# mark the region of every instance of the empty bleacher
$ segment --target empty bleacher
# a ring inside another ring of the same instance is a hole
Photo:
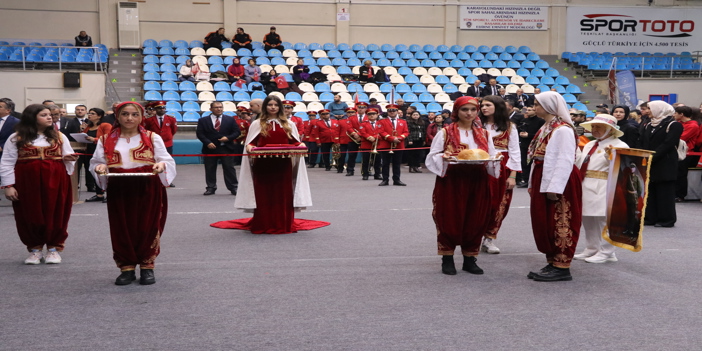
[[[52,69],[56,67],[77,68],[84,68],[97,67],[102,68],[108,63],[108,50],[106,46],[102,44],[96,44],[95,46],[87,48],[78,48],[69,43],[56,43],[48,42],[44,43],[34,42],[27,43],[19,41],[10,42],[0,40],[0,64],[4,67],[21,67],[25,69],[38,69],[45,68]]]
[[[676,53],[648,52],[592,52],[588,53],[582,52],[563,52],[561,56],[563,60],[590,76],[599,77],[605,76],[610,69],[618,70],[633,70],[637,76],[646,77],[666,76],[670,77],[679,76],[694,76],[699,77],[702,73],[702,67],[698,56],[693,55],[689,52]]]

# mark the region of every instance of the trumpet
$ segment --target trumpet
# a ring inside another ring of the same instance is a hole
[[[394,154],[394,148],[395,144],[396,143],[392,142],[391,141],[389,154]],[[397,133],[396,130],[393,130],[393,137],[396,137]]]
[[[356,139],[357,138],[354,138],[352,134],[351,134],[347,131],[346,130],[346,134],[354,143],[355,141],[355,143],[360,145],[361,141]]]
[[[378,153],[377,149],[378,139],[376,137],[373,143],[373,148],[370,152],[368,170],[367,172],[369,175],[374,168],[375,161]]]
[[[341,153],[340,146],[338,143],[334,143],[332,146],[331,153],[332,151],[332,162],[331,166],[333,167],[337,167],[338,163],[337,160],[341,157]]]

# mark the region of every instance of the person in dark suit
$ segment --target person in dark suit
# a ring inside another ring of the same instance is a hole
[[[507,110],[509,114],[509,118],[511,122],[518,126],[524,117],[524,115],[519,112],[521,110],[515,109],[514,102],[514,101],[510,99],[506,99],[508,100],[505,100]]]
[[[482,88],[480,87],[481,81],[479,80],[475,80],[473,85],[472,85],[467,89],[466,96],[477,98],[481,97],[482,92]]]
[[[532,107],[534,106],[535,96],[540,93],[541,93],[541,90],[539,88],[535,88],[533,94],[527,98],[527,101],[526,106],[528,107]]]
[[[199,119],[196,131],[197,138],[203,143],[202,153],[208,155],[218,155],[231,154],[235,152],[234,140],[238,138],[241,132],[235,120],[231,116],[223,115],[223,106],[222,102],[216,101],[211,103],[210,110],[213,114]],[[217,189],[216,173],[218,161],[222,162],[225,185],[232,195],[236,195],[237,191],[238,183],[234,166],[234,156],[206,156],[204,160],[206,179],[206,192],[202,195],[213,195]]]
[[[499,89],[503,88],[501,85],[497,84],[497,83],[495,79],[489,79],[489,84],[484,87],[481,93],[482,97],[490,95],[499,95]]]
[[[673,115],[675,111],[671,105],[662,101],[653,101],[648,103],[651,113],[651,120],[643,129],[639,142],[639,148],[654,151],[650,166],[650,174],[648,182],[648,194],[644,221],[644,225],[654,225],[658,227],[673,227],[676,221],[675,197],[678,162],[677,146],[683,131],[683,125],[674,121]]]
[[[514,102],[514,107],[518,107],[516,108],[522,109],[527,106],[527,103],[529,99],[528,95],[524,94],[522,89],[517,89],[516,94],[512,95],[511,97]]]
[[[74,133],[80,133],[82,129],[80,123],[77,118],[72,118],[61,116],[59,121],[60,125],[58,130],[67,137],[71,142],[76,140],[69,134]],[[61,114],[60,107],[53,105],[55,106],[49,107],[53,115],[54,111],[54,107],[58,111],[59,115]]]
[[[13,116],[12,113],[14,111],[15,105],[11,99],[7,98],[1,98],[0,101],[0,157],[2,157],[3,148],[7,140],[11,134],[15,132],[15,126],[19,121],[19,119]]]

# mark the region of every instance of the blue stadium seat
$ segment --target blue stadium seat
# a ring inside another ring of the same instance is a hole
[[[337,50],[342,51],[349,50],[351,49],[349,45],[346,43],[341,43],[337,45]]]
[[[385,53],[381,51],[377,50],[379,51],[374,51],[371,53],[371,57],[377,60],[377,59],[381,59],[385,58]]]
[[[453,60],[457,58],[457,55],[455,53],[451,52],[446,52],[441,56],[446,60]]]
[[[523,61],[521,67],[524,68],[532,69],[535,68],[535,64],[531,61]]]
[[[419,102],[419,100],[416,94],[409,92],[404,94],[403,93],[402,97],[405,102],[412,103]]]
[[[492,61],[495,61],[499,59],[499,56],[496,54],[492,52],[489,52],[484,54],[485,55],[485,59]]]
[[[185,101],[196,101],[199,99],[198,98],[197,94],[193,91],[185,91],[181,93],[181,95],[180,100]]]
[[[387,101],[395,101],[403,97],[400,94],[396,92],[395,91],[394,95],[390,95],[393,93],[389,93],[385,95],[386,102]],[[394,99],[391,97],[394,96]]]
[[[343,66],[347,65],[347,63],[345,59],[338,57],[340,58],[334,58],[332,61],[332,65],[335,66]]]
[[[228,82],[224,81],[218,81],[220,82],[216,82],[213,87],[214,91],[222,92],[223,91],[231,91],[230,85]],[[194,90],[196,89],[191,89]]]
[[[151,71],[152,72],[145,72],[144,77],[143,79],[147,81],[156,81],[161,80],[161,75],[160,77],[159,73]]]
[[[411,89],[409,85],[405,83],[400,83],[402,84],[397,84],[395,88],[395,91],[399,93],[406,93],[411,92]]]
[[[401,76],[413,75],[412,69],[409,68],[405,66],[404,67],[400,67],[396,70],[398,70],[398,74],[403,75]]]
[[[181,98],[180,94],[175,91],[167,91],[162,95],[164,101],[176,101],[181,100]]]
[[[559,76],[555,78],[555,83],[561,85],[567,86],[570,85],[569,79],[567,77],[563,76]]]
[[[405,61],[401,59],[397,58],[399,59],[394,59],[392,62],[392,66],[396,67],[405,67],[406,65]]]
[[[269,58],[265,57],[260,57],[256,58],[256,63],[257,65],[261,65],[265,64],[270,65],[271,63]]]
[[[386,53],[386,58],[389,60],[393,60],[399,58],[399,54],[397,52],[393,51],[389,51],[387,52]]]
[[[267,95],[265,92],[261,91],[255,91],[251,93],[251,99],[264,99],[268,96]]]
[[[393,87],[394,86],[390,83],[382,83],[379,88],[380,90],[380,92],[387,93],[392,91]]]
[[[323,46],[323,50],[327,51],[334,50],[336,49],[336,45],[332,43],[325,43]]]
[[[166,63],[167,64],[162,64],[160,67],[160,71],[163,72],[175,72],[177,71],[175,66],[174,64]]]
[[[419,94],[419,101],[423,103],[434,103],[435,101],[433,95],[427,92],[426,92]]]
[[[307,45],[304,43],[297,43],[293,45],[293,49],[296,50],[302,50],[307,49]]]
[[[571,84],[566,87],[566,92],[572,94],[581,94],[583,93],[580,88],[577,85]]]
[[[351,68],[347,66],[341,66],[337,68],[337,74],[341,75],[342,74],[346,74],[348,75],[353,74]]]
[[[517,69],[521,68],[521,64],[518,61],[514,60],[509,60],[511,61],[507,62],[507,66],[508,68]]]
[[[536,68],[547,69],[551,66],[547,62],[543,60],[540,60],[535,63]]]
[[[365,45],[358,43],[354,43],[356,44],[353,44],[351,49],[354,51],[359,51],[366,50]]]
[[[169,40],[161,40],[158,45],[159,47],[164,48],[171,48],[173,47],[173,43]]]
[[[327,83],[321,82],[317,83],[316,83],[314,87],[315,88],[315,92],[329,92],[331,91],[330,87]]]
[[[436,83],[441,84],[441,85],[450,83],[450,79],[447,76],[443,75],[439,75],[435,77],[435,79]]]
[[[434,61],[429,59],[424,59],[426,60],[422,60],[421,63],[422,67],[427,67],[427,68],[436,66]]]
[[[390,44],[382,44],[381,46],[381,50],[386,52],[395,50],[394,49],[394,47]]]
[[[395,47],[395,51],[401,52],[403,51],[407,51],[408,49],[407,45],[403,44],[397,44]]]
[[[286,65],[286,61],[284,58],[280,57],[274,57],[269,61],[271,61],[271,65],[275,66],[276,65]],[[305,59],[307,59],[306,57]]]
[[[406,60],[410,59],[415,58],[415,55],[412,53],[408,51],[403,51],[405,52],[400,53],[400,58],[404,60]]]
[[[296,92],[289,92],[285,95],[285,99],[288,100],[295,102],[302,101],[302,98],[300,94]]]
[[[442,54],[437,51],[432,51],[428,53],[428,58],[434,60],[442,59]]]
[[[508,85],[511,83],[510,79],[505,76],[497,76],[496,79],[497,83],[501,85]]]
[[[449,50],[457,54],[463,51],[463,47],[462,47],[459,45],[452,45]]]
[[[175,54],[173,48],[171,47],[163,47],[159,50],[158,54],[161,55],[173,55]]]
[[[210,56],[208,59],[208,64],[212,65],[213,64],[223,64],[224,61],[223,61],[222,57],[218,56]]]
[[[484,54],[478,52],[474,52],[476,53],[471,54],[471,59],[472,59],[476,61],[480,61],[485,59],[485,58]]]
[[[472,54],[473,53],[477,51],[477,48],[473,45],[466,45],[463,49],[464,52]]]
[[[520,46],[518,50],[520,53],[527,54],[532,52],[530,48],[527,46]]]
[[[339,58],[341,57],[341,53],[337,50],[331,50],[327,52],[327,57],[333,59]]]
[[[442,45],[438,45],[435,49],[435,50],[440,52],[443,53],[449,52],[449,47],[447,45],[443,45],[442,43]]]
[[[232,101],[233,99],[231,92],[227,91],[221,91],[216,94],[216,100],[219,101]]]
[[[182,106],[182,111],[186,112],[193,111],[199,111],[200,109],[200,107],[198,103],[194,101],[186,101]]]
[[[147,47],[143,49],[142,54],[147,55],[157,55],[159,54],[159,50],[155,47]]]
[[[483,54],[486,53],[490,52],[490,47],[489,47],[485,45],[480,45],[478,48],[478,52],[483,53]]]
[[[566,103],[573,104],[579,101],[577,99],[573,94],[568,93],[564,93],[566,94],[563,94],[563,98],[565,99]]]
[[[479,67],[479,63],[475,60],[472,59],[465,61],[464,67],[466,68],[473,69]]]
[[[369,52],[364,50],[362,50],[357,52],[356,57],[360,59],[370,58],[371,56]]]
[[[491,62],[487,60],[481,60],[479,63],[479,67],[484,68],[492,68],[492,62]]]
[[[157,91],[147,91],[144,95],[144,100],[149,101],[158,101],[162,100],[161,93],[160,93]]]
[[[517,61],[525,61],[527,56],[521,53],[516,53],[514,54],[513,55],[513,59]]]
[[[409,74],[405,76],[405,82],[408,84],[413,84],[420,83],[420,79],[415,75],[413,74]]]
[[[276,49],[272,49],[268,51],[268,56],[271,57],[282,57],[282,52],[280,50]]]
[[[308,49],[312,51],[316,50],[320,50],[322,49],[322,45],[318,43],[311,43],[308,45]]]
[[[436,66],[440,68],[443,68],[450,67],[449,61],[442,59],[436,61]]]
[[[518,52],[518,49],[514,46],[510,45],[504,48],[506,53],[514,54]]]
[[[347,86],[347,90],[351,93],[359,92],[363,92],[363,87],[361,84],[357,83],[351,83]]]
[[[419,51],[414,53],[413,58],[420,60],[423,60],[428,59],[428,54],[423,51]],[[407,57],[407,59],[411,58],[413,57]],[[410,55],[405,55],[408,56]]]
[[[511,54],[504,52],[499,55],[499,59],[505,61],[510,61],[514,58],[513,57]]]
[[[407,66],[413,68],[422,66],[419,60],[413,59],[409,59],[407,62]]]
[[[354,51],[350,50],[344,50],[342,53],[342,58],[348,59],[351,58],[356,58],[356,54]],[[299,57],[299,52],[298,55]]]
[[[424,104],[423,104],[419,102],[415,102],[410,105],[414,107],[415,107],[418,113],[419,111],[420,115],[424,115],[427,113]]]
[[[538,77],[534,76],[527,76],[525,79],[526,83],[532,85],[536,85],[540,84],[540,80]]]
[[[498,54],[503,53],[505,50],[502,46],[496,45],[491,48],[491,52]]]
[[[158,64],[153,63],[149,63],[145,65],[144,66],[143,68],[144,72],[157,72],[159,71],[159,67]]]
[[[181,102],[173,101],[168,101],[166,104],[166,110],[170,113],[172,113],[174,111],[182,111],[182,107],[180,103]]]
[[[450,94],[454,93],[458,91],[458,89],[456,85],[452,83],[448,83],[443,86],[443,91],[448,94]]]
[[[148,39],[144,41],[142,47],[146,48],[147,47],[157,47],[158,45],[158,43],[153,39]],[[6,45],[8,44],[3,44]]]
[[[540,58],[538,54],[532,52],[527,55],[527,59],[531,61],[536,61],[540,60]]]
[[[580,110],[587,111],[588,109],[586,105],[580,102],[576,102],[573,104],[573,108]]]
[[[329,92],[324,92],[320,94],[319,98],[321,102],[325,102],[324,103],[333,101],[335,95]]]
[[[144,83],[143,90],[146,91],[152,90],[155,91],[159,91],[161,90],[161,86],[159,82],[155,81],[147,81]]]
[[[560,74],[558,70],[554,68],[547,68],[545,72],[545,75],[552,77],[558,77]],[[536,66],[538,67],[536,68],[542,68],[540,67]]]
[[[427,92],[427,90],[426,86],[420,83],[416,84],[414,84],[411,86],[412,90],[413,93],[420,94],[426,92]]]
[[[181,112],[173,110],[168,110],[167,108],[167,113],[176,119],[177,122],[182,122],[183,116],[182,118]]]
[[[232,99],[235,101],[250,101],[251,99],[251,97],[248,92],[244,91],[238,91],[236,92],[235,92]]]
[[[223,65],[219,64],[215,64],[210,67],[210,72],[214,72],[221,71],[226,72],[226,68]]]
[[[280,76],[284,78],[288,82],[294,82],[294,81],[291,74],[287,73],[281,73]]]
[[[383,58],[377,61],[377,65],[380,66],[384,67],[391,66],[391,61],[387,59]]]
[[[426,107],[428,112],[433,112],[437,113],[442,111],[442,106],[439,104],[435,102],[430,102]],[[432,98],[433,100],[433,97]]]
[[[518,68],[516,72],[516,74],[521,76],[524,77],[530,76],[531,74],[530,70],[529,70],[525,68]]]
[[[176,63],[180,65],[181,64],[185,64],[185,63],[189,58],[190,60],[189,56],[185,55],[181,55],[181,56],[176,57],[175,62]]]
[[[417,44],[413,44],[408,47],[409,51],[414,53],[422,51],[422,47]]]
[[[175,72],[163,72],[161,75],[161,80],[166,81],[174,81],[178,80],[177,76]]]
[[[173,45],[176,48],[188,48],[188,42],[184,40],[178,40],[174,42]]]
[[[153,55],[146,55],[145,57],[144,55],[143,62],[146,63],[159,63],[159,59],[157,56]]]
[[[507,64],[503,61],[502,60],[498,60],[493,62],[493,67],[495,68],[502,69],[507,68]]]
[[[196,122],[199,120],[200,116],[198,112],[194,111],[188,111],[183,114],[183,122]],[[199,111],[199,106],[198,109],[197,111]]]
[[[332,65],[332,61],[327,58],[328,57],[317,58],[317,65],[321,66]],[[274,63],[273,60],[272,63]],[[275,63],[276,65],[278,64],[276,63]],[[283,65],[285,64],[284,62]]]
[[[545,72],[541,69],[537,68],[533,69],[532,68],[531,74],[532,76],[536,76],[536,77],[540,78],[544,76],[545,76]]]
[[[464,67],[460,68],[457,70],[458,75],[466,77],[467,76],[472,74],[472,73],[471,69]]]

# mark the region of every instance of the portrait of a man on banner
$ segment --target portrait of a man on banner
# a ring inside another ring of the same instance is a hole
[[[642,249],[642,233],[649,175],[649,167],[652,155],[652,151],[623,148],[613,148],[611,152],[612,160],[608,177],[607,192],[607,224],[602,233],[604,239],[613,245],[631,250],[636,252]]]

